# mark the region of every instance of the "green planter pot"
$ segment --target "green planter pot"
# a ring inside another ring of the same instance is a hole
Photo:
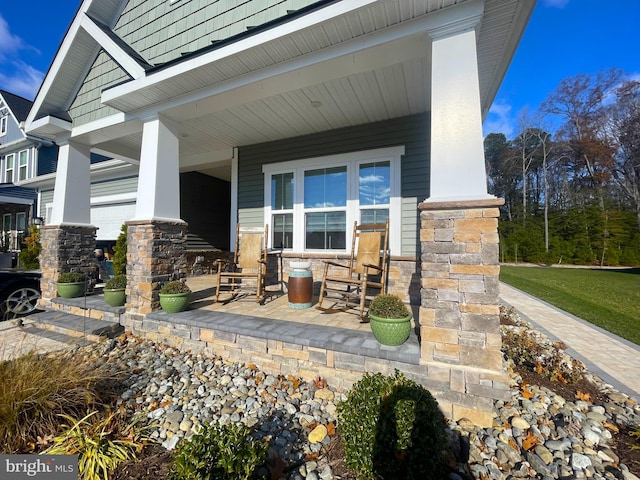
[[[396,319],[391,319],[379,317],[370,314],[370,323],[373,335],[382,345],[397,346],[403,344],[409,337],[411,330],[411,315],[404,318]]]
[[[83,282],[64,283],[57,282],[57,287],[58,295],[63,298],[69,299],[70,298],[75,298],[84,296],[86,287],[86,281],[81,281]]]
[[[124,306],[126,302],[126,298],[125,287],[120,289],[104,289],[104,298],[106,303],[112,307]]]
[[[159,294],[161,307],[168,313],[177,313],[186,310],[190,302],[190,293],[180,293],[176,294]]]

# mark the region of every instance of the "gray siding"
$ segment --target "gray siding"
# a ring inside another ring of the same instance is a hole
[[[55,172],[57,166],[58,146],[54,145],[50,147],[41,147],[38,152],[37,166],[37,170],[34,175],[43,175]]]
[[[24,133],[20,130],[19,125],[15,118],[12,114],[9,114],[8,117],[6,134],[0,138],[0,142],[3,144],[11,143],[10,142],[22,139],[25,137]]]
[[[91,188],[91,197],[99,197],[111,195],[136,192],[137,190],[138,177],[136,175],[135,177],[131,177],[114,180],[92,183]]]
[[[69,113],[73,120],[74,125],[82,125],[118,112],[111,107],[102,105],[100,101],[102,90],[111,85],[117,84],[130,77],[102,50],[97,57],[76,97],[69,110]]]
[[[402,220],[402,255],[413,256],[417,255],[418,235],[418,220],[417,203],[429,196],[429,121],[427,115],[417,115],[387,121],[345,128],[319,134],[297,137],[281,141],[243,147],[239,148],[238,206],[240,222],[258,227],[263,223],[264,193],[264,177],[261,165],[288,161],[400,145],[405,145],[405,154],[402,158],[401,171]]]
[[[126,178],[94,183],[91,184],[91,198],[111,195],[136,192],[137,190],[137,177],[130,177]],[[53,201],[53,197],[54,189],[41,191],[42,210],[44,213],[44,208]]]

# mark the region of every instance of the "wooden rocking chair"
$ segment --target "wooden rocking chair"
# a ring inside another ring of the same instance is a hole
[[[332,299],[333,303],[330,309],[335,309],[339,305],[343,304],[345,308],[359,307],[361,321],[366,321],[365,310],[367,299],[379,293],[386,293],[386,283],[388,256],[389,219],[384,223],[354,225],[351,254],[348,265],[326,260],[318,304],[318,309],[329,310],[322,304]]]
[[[236,226],[236,237],[233,262],[221,259],[217,260],[218,267],[216,295],[215,299],[218,303],[222,288],[228,288],[232,296],[225,301],[233,300],[238,294],[240,289],[247,287],[253,287],[254,282],[249,280],[255,280],[256,301],[261,304],[265,298],[265,284],[267,257],[268,226],[255,228]]]

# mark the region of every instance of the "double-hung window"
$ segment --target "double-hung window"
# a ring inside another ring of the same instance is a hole
[[[4,115],[0,116],[0,136],[4,136],[7,132],[8,124],[8,117],[7,115]]]
[[[15,154],[12,153],[5,156],[5,164],[4,181],[7,183],[13,183],[14,179],[15,159]]]
[[[24,150],[19,152],[18,161],[18,181],[26,180],[28,175],[28,150]]]
[[[391,147],[382,149],[264,165],[265,183],[265,221],[270,225],[271,235],[270,246],[294,252],[344,252],[350,249],[353,223],[382,223],[389,217],[392,231],[400,232],[401,210],[400,185],[400,159],[405,147]],[[400,238],[390,234],[392,252],[400,250]]]

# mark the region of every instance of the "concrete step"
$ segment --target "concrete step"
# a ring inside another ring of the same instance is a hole
[[[52,310],[31,314],[30,319],[34,321],[30,325],[35,328],[52,331],[76,338],[81,337],[85,338],[91,341],[99,341],[103,338],[113,338],[124,332],[124,327],[117,322],[101,319],[103,320]]]
[[[27,324],[21,329],[24,333],[53,341],[62,343],[66,345],[70,345],[85,346],[93,342],[87,338],[74,336],[73,336],[55,331],[36,327],[32,324]]]
[[[83,317],[87,317],[98,320],[103,320],[113,322],[119,322],[120,316],[124,314],[126,310],[124,306],[120,307],[111,307],[104,301],[104,297],[101,290],[96,289],[95,293],[87,295],[83,297],[69,299],[65,299],[58,297],[51,300],[49,310],[53,310],[59,312]]]

